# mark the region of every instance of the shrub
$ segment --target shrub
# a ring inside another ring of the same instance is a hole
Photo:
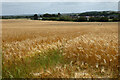
[[[117,18],[113,18],[112,22],[113,21],[115,22],[118,21],[120,20]]]
[[[106,17],[102,17],[97,21],[103,22],[107,22],[108,20],[108,18]]]
[[[74,19],[76,20],[74,21],[81,22],[87,21],[87,18],[85,17],[79,17],[78,19]]]
[[[63,16],[59,18],[58,21],[73,21],[73,19],[68,16]]]
[[[36,13],[34,16],[34,20],[38,20],[38,15]]]
[[[106,17],[93,17],[89,18],[89,21],[92,22],[107,22],[108,20],[108,18]]]

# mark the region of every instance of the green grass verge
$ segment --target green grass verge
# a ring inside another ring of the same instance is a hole
[[[58,64],[63,64],[64,62],[62,54],[60,51],[61,50],[55,49],[57,50],[51,50],[41,53],[36,53],[36,55],[32,57],[27,57],[27,58],[15,61],[11,64],[9,65],[4,64],[3,67],[3,69],[2,74],[3,78],[24,78],[31,77],[30,72],[38,68],[42,68],[47,69],[49,67],[54,66]]]

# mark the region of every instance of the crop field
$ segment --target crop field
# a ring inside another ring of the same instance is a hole
[[[3,58],[2,65],[3,65],[2,70],[2,74],[3,78],[114,78],[118,76],[118,27],[118,23],[116,22],[74,22],[52,21],[48,21],[17,19],[18,20],[12,19],[4,20],[2,20],[2,60]]]

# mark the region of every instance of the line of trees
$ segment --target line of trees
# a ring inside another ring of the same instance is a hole
[[[90,20],[88,21],[92,22],[96,21],[97,22],[108,22],[110,20],[106,17],[92,17],[88,19]]]
[[[2,16],[1,19],[29,19],[34,16]]]
[[[120,21],[120,19],[119,18],[115,18],[111,19],[107,17],[90,17],[88,20],[88,18],[84,16],[76,17],[78,18],[73,18],[70,16],[62,15],[59,13],[57,14],[45,14],[38,16],[37,14],[34,15],[34,20],[38,20],[38,17],[39,17],[43,20],[47,20],[58,21],[68,21],[81,22],[105,22],[112,21],[117,22],[115,21]]]
[[[83,13],[69,14],[59,14],[61,13],[55,14],[48,14],[48,13],[41,15],[36,14],[27,16],[3,16],[0,18],[5,19],[24,19],[25,17],[25,19],[40,20],[45,20],[60,21],[68,21],[83,22],[111,22],[109,21],[113,22],[117,22],[120,21],[120,13],[116,12],[110,12],[104,11],[102,12],[87,12]]]
[[[91,11],[93,12],[88,12],[80,13],[79,16],[106,16],[107,17],[109,15],[118,15],[119,13],[118,12],[110,11],[103,11],[99,12],[95,11]]]

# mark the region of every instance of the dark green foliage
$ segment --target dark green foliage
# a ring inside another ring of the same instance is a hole
[[[92,22],[107,22],[108,20],[108,18],[106,17],[93,17],[89,18],[89,21]]]
[[[120,13],[114,12],[110,11],[112,12],[106,11],[99,12],[95,11],[92,11],[94,12],[90,12],[80,13],[79,16],[105,16],[106,17],[110,15],[118,15]]]
[[[80,22],[84,22],[87,21],[87,18],[85,17],[79,17],[79,18],[74,21]]]
[[[42,20],[49,20],[56,21],[60,18],[54,17],[42,17]]]
[[[38,15],[36,13],[34,16],[34,20],[38,20]]]
[[[115,21],[120,21],[118,18],[112,18],[114,19],[111,21],[117,22]]]
[[[94,22],[99,20],[99,18],[97,17],[90,17],[89,20],[90,22]]]
[[[2,16],[2,19],[26,19],[24,18],[29,19],[33,16]]]
[[[60,21],[70,21],[81,22],[85,22],[85,21],[89,22],[87,21],[92,22],[105,22],[112,21],[116,22],[120,21],[120,16],[119,12],[107,11],[103,11],[99,12],[96,11],[92,12],[87,12],[83,13],[69,14],[59,14],[61,13],[55,14],[48,14],[48,13],[38,16],[37,14],[30,16],[3,16],[0,18],[5,19],[23,19],[24,18],[29,19],[36,20],[40,19],[45,20]],[[91,17],[88,19],[85,17],[87,16]]]
[[[97,21],[104,22],[108,22],[108,18],[106,17],[102,17]]]
[[[73,21],[73,19],[68,16],[62,16],[60,17],[42,17],[43,19],[41,20],[47,20],[60,21]]]
[[[58,17],[62,16],[60,15],[62,14],[58,13]]]
[[[46,13],[45,15],[44,13],[42,17],[58,17],[58,15],[54,14],[50,14]]]
[[[47,13],[42,16],[44,17],[51,17],[51,15]]]
[[[62,16],[57,20],[60,21],[73,21],[73,19],[69,16]]]

